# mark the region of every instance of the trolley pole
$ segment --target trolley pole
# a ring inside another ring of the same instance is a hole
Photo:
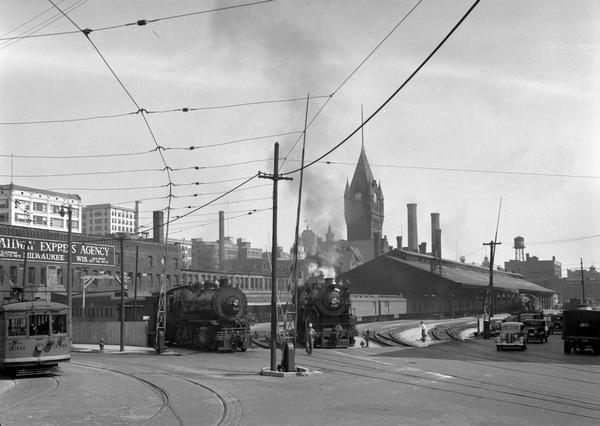
[[[265,178],[273,180],[273,210],[272,241],[272,253],[271,260],[272,264],[271,301],[271,329],[270,352],[270,367],[271,371],[276,371],[276,353],[277,331],[277,271],[276,266],[277,252],[277,230],[278,186],[279,179],[286,180],[292,180],[292,179],[279,176],[278,164],[279,156],[279,144],[277,141],[274,146],[274,173],[271,175],[259,172],[258,177]]]

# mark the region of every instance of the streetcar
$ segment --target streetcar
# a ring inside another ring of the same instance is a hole
[[[69,307],[59,303],[42,300],[34,300],[32,301],[21,301],[0,306],[0,371],[15,376],[60,373],[59,363],[69,361],[71,344],[68,322]]]

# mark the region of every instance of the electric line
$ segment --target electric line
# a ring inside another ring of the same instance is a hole
[[[547,245],[564,243],[569,242],[580,241],[600,237],[600,234],[595,234],[597,235],[594,235],[579,237],[570,238],[558,240],[539,241],[529,242],[526,244],[531,245]]]
[[[83,172],[73,173],[51,174],[24,175],[12,175],[13,177],[18,178],[25,178],[48,177],[63,177],[74,176],[97,175],[123,174],[127,173],[150,172],[163,172],[164,169],[134,169],[130,170],[110,171],[103,171]],[[10,174],[0,174],[0,177],[10,177]]]
[[[0,122],[0,125],[30,125],[39,124],[60,123],[77,122],[94,120],[101,119],[115,118],[138,114],[140,111],[136,111],[125,113],[106,115],[100,115],[85,117],[66,119],[47,120],[29,121],[5,122]]]
[[[233,140],[204,145],[197,146],[181,147],[164,147],[161,149],[168,150],[192,150],[223,146],[233,144],[249,141],[278,137],[302,133],[302,131],[291,131],[293,132],[288,132],[276,134],[260,136]]]
[[[356,73],[362,66],[379,48],[396,30],[412,13],[422,2],[424,0],[419,0],[404,16],[386,35],[371,51],[337,87],[322,105],[320,108],[312,118],[306,127],[308,129],[333,97]],[[282,167],[287,158],[302,138],[302,136],[300,136],[288,151],[281,164]]]
[[[359,126],[340,142],[322,155],[316,159],[302,167],[305,169],[315,164],[336,150],[350,139],[355,134],[360,130],[371,120],[397,95],[430,60],[445,43],[449,38],[469,15],[479,2],[481,0],[476,0],[473,4],[442,40],[425,59],[397,89]],[[284,176],[298,172],[301,169],[297,169],[281,174]]]
[[[137,152],[129,153],[123,153],[101,154],[82,155],[62,156],[52,156],[30,155],[22,155],[4,154],[0,154],[0,157],[15,158],[43,159],[65,159],[94,158],[119,157],[124,156],[134,156],[147,154],[157,151],[154,148],[153,150]]]
[[[209,195],[216,195],[222,193],[222,191],[218,191],[220,192],[201,193],[178,195],[173,196],[173,198],[190,198]],[[248,187],[237,189],[236,191],[248,190],[270,186],[273,186],[269,184],[264,184],[262,185],[248,186]]]
[[[422,166],[399,165],[377,164],[370,164],[371,167],[411,169],[421,170],[444,171],[456,172],[475,173],[499,174],[516,175],[536,176],[547,177],[576,178],[596,179],[600,179],[600,176],[588,175],[559,174],[557,173],[533,172],[509,171],[501,171],[481,169],[452,168],[444,167]],[[355,163],[330,161],[321,161],[322,164],[337,165],[344,165],[355,166]],[[298,160],[290,160],[291,161],[300,161]]]
[[[24,36],[4,37],[0,38],[0,41],[7,40],[18,40],[28,38],[50,37],[52,36],[76,34],[83,31],[86,36],[91,33],[110,30],[132,26],[144,26],[151,23],[182,18],[191,16],[216,12],[261,4],[275,1],[273,0],[263,0],[255,2],[235,5],[199,11],[192,12],[176,15],[156,18],[154,19],[141,19],[137,21],[92,29],[87,28],[84,30],[78,27],[79,31],[67,31]],[[58,7],[50,0],[49,1],[58,9]]]

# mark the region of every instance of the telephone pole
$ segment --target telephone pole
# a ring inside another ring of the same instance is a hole
[[[585,304],[586,304],[585,298],[584,279],[584,272],[582,258],[580,258],[581,277],[582,296],[582,303]]]
[[[277,229],[278,183],[279,180],[292,180],[292,178],[283,177],[279,175],[279,143],[275,141],[274,150],[274,173],[271,175],[259,172],[258,177],[273,180],[273,214],[272,237],[272,251],[271,260],[272,264],[271,297],[271,329],[270,352],[270,367],[271,371],[276,371],[276,351],[277,329],[277,271],[276,266],[277,252]]]

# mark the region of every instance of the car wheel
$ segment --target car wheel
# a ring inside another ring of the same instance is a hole
[[[499,351],[501,350],[501,347],[497,345],[496,347],[498,352]]]
[[[571,347],[570,342],[566,341],[564,343],[564,353],[566,354],[570,354],[571,352]]]

